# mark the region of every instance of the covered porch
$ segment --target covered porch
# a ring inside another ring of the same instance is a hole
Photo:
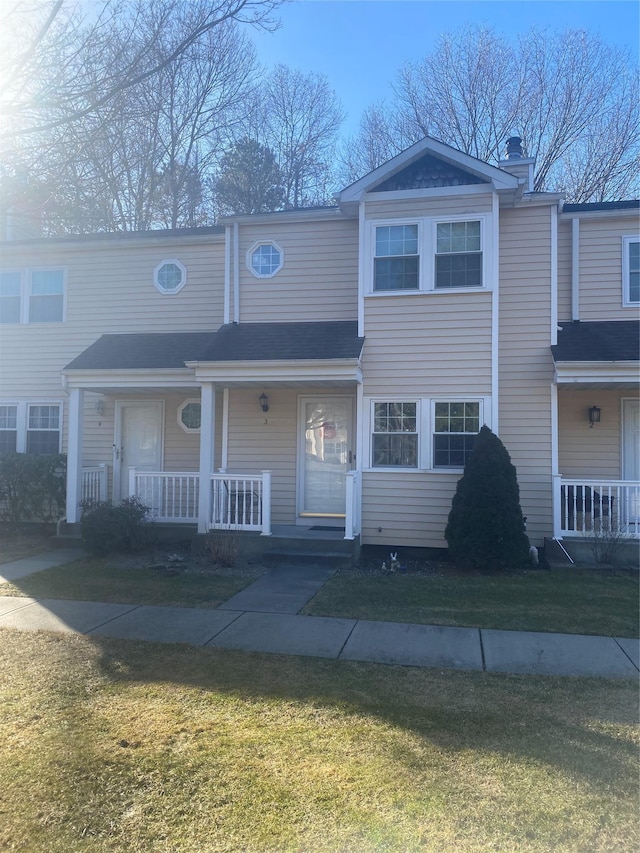
[[[305,324],[260,324],[226,327],[207,336],[171,335],[104,336],[67,367],[64,377],[69,399],[67,500],[67,522],[72,524],[80,520],[82,501],[138,497],[148,508],[157,524],[197,528],[198,532],[220,531],[269,537],[291,528],[356,541],[360,532],[360,485],[357,414],[361,383],[359,359],[362,345],[354,323]],[[137,352],[123,364],[122,352]]]
[[[638,389],[639,324],[634,321],[604,321],[600,322],[574,322],[562,325],[556,346],[552,347],[555,364],[557,459],[553,481],[553,517],[554,539],[585,540],[608,536],[626,540],[640,540],[640,400]]]

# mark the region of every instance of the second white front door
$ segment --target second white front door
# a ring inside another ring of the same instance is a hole
[[[322,519],[343,518],[345,514],[346,474],[353,466],[353,408],[354,402],[352,397],[328,397],[324,398],[300,398],[299,420],[300,426],[298,480],[298,516],[304,519],[315,518]]]
[[[114,472],[116,481],[114,490],[121,499],[128,496],[128,468],[133,467],[141,471],[161,471],[163,466],[163,430],[164,406],[162,401],[134,402],[122,402],[117,403],[116,432],[114,447]]]

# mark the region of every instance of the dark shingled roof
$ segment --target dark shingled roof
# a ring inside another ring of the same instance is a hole
[[[604,362],[623,361],[636,361],[640,359],[640,321],[621,321],[569,322],[560,324],[562,328],[558,335],[558,344],[551,347],[555,362],[600,361]]]
[[[640,200],[619,200],[621,201],[603,202],[571,203],[562,205],[562,212],[597,212],[636,209],[640,211]]]
[[[357,336],[357,323],[349,321],[335,322],[284,323],[256,323],[224,325],[214,332],[122,334],[108,334],[101,337],[67,365],[66,370],[103,370],[168,369],[183,368],[186,362],[248,361],[359,358],[364,339]]]

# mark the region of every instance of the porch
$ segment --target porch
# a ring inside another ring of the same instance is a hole
[[[585,538],[610,534],[622,539],[640,539],[640,481],[592,479],[588,478],[564,478],[558,475],[554,477],[554,538],[559,539],[567,537],[580,537]]]
[[[258,533],[262,536],[271,536],[273,532],[271,520],[272,490],[272,471],[263,471],[258,474],[231,474],[224,472],[212,474],[205,478],[205,493],[201,501],[201,479],[198,471],[141,471],[131,467],[128,471],[128,495],[139,499],[149,510],[154,521],[163,524],[183,524],[198,525],[201,533],[216,530]],[[354,540],[359,536],[360,475],[358,471],[348,471],[345,475],[345,509],[343,539]],[[82,469],[82,499],[106,500],[108,471],[106,464]],[[309,530],[308,526],[280,525],[290,538],[293,531]],[[317,525],[314,533],[336,532]],[[206,510],[203,523],[201,513],[203,506]]]

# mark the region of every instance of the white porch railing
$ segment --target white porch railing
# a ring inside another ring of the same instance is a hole
[[[345,539],[352,540],[358,536],[360,532],[360,524],[361,514],[360,510],[361,502],[361,476],[359,471],[353,470],[346,473],[346,496],[345,519]]]
[[[615,480],[601,480],[582,478],[568,479],[557,475],[554,479],[554,533],[557,537],[582,535],[587,537],[591,534],[609,530],[625,538],[640,538],[640,482]]]
[[[195,523],[198,519],[199,489],[199,472],[142,472],[130,467],[128,471],[129,480],[128,495],[138,497],[143,504],[149,507],[153,520],[160,522],[177,523]]]
[[[264,471],[258,475],[237,475],[221,473],[211,475],[211,512],[210,529],[246,531],[259,531],[263,535],[271,535],[271,471]]]
[[[107,464],[102,463],[95,466],[82,468],[81,485],[81,500],[85,501],[102,502],[107,500],[108,491]]]

